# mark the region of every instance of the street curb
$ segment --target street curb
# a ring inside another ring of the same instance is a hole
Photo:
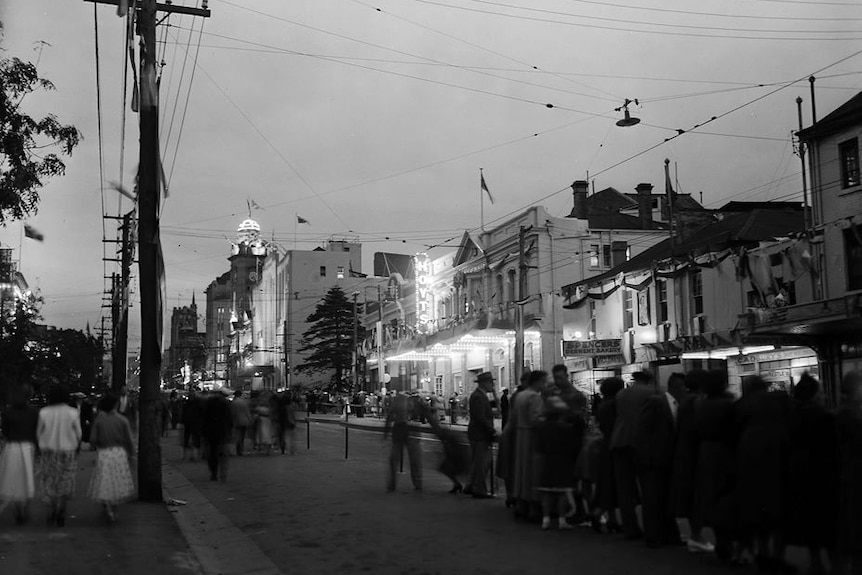
[[[215,507],[185,476],[179,469],[163,459],[163,469],[164,473],[163,486],[166,502],[173,499],[184,501],[186,505],[169,508],[187,543],[197,559],[203,573],[207,575],[284,575],[274,563],[262,552],[260,548]]]

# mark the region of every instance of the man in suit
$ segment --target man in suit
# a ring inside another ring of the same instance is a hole
[[[639,539],[642,535],[636,513],[636,508],[639,497],[637,478],[637,454],[638,436],[640,429],[640,417],[644,406],[655,393],[655,388],[652,375],[647,372],[635,372],[632,376],[634,381],[632,385],[618,393],[616,397],[617,415],[610,445],[614,466],[614,471],[618,502],[622,518],[624,535],[629,539]]]
[[[638,424],[638,437],[636,446],[637,458],[637,468],[642,494],[642,513],[645,543],[650,547],[659,547],[666,544],[680,544],[680,535],[669,505],[670,487],[677,436],[677,419],[679,403],[686,395],[685,375],[681,373],[674,373],[668,378],[667,392],[660,391],[647,399],[642,408]]]
[[[475,498],[488,498],[493,497],[488,492],[485,480],[489,470],[490,446],[495,437],[496,433],[493,423],[493,413],[492,406],[487,394],[493,392],[493,384],[494,380],[490,372],[482,372],[477,379],[477,386],[469,399],[469,412],[470,418],[467,433],[472,453],[472,473],[470,489],[470,494]]]

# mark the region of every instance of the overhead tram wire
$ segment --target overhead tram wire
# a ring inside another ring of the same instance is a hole
[[[819,38],[813,37],[771,36],[752,36],[725,34],[703,34],[690,32],[650,30],[641,28],[626,28],[570,21],[565,21],[511,14],[489,10],[454,5],[434,0],[413,0],[411,1],[446,8],[528,21],[538,22],[592,29],[658,35],[724,39],[780,41],[846,41],[861,40],[862,36],[841,38],[829,36]]]
[[[336,218],[346,230],[349,227],[343,219],[332,207],[315,189],[310,183],[297,169],[290,161],[272,142],[257,126],[245,112],[225,91],[215,80],[199,62],[195,61],[194,65],[201,70],[204,74],[216,88],[240,114],[245,120],[264,141],[289,168],[294,174]]]
[[[617,102],[619,98],[614,97],[610,98],[570,91],[546,85],[532,83],[494,74],[473,68],[469,68],[421,55],[408,52],[387,46],[366,41],[292,20],[273,14],[261,11],[234,3],[228,0],[217,0],[223,3],[265,17],[314,31],[371,47],[406,56],[419,59],[434,64],[441,65],[517,83],[527,84],[546,89],[566,92],[575,95],[591,98]],[[493,52],[498,55],[538,70],[538,68],[498,53]],[[429,29],[426,25],[415,24]],[[310,54],[300,54],[314,57]],[[432,31],[445,34],[437,31],[432,29]],[[584,86],[577,82],[573,83]],[[387,13],[393,17],[397,16]],[[365,6],[374,9],[366,4]]]
[[[448,33],[377,7],[372,6],[365,3],[360,0],[350,0],[353,2],[389,16],[426,30],[430,31],[448,38],[519,64],[533,70],[541,70],[538,66],[529,63],[500,52]],[[624,99],[624,97],[606,91],[599,88],[582,83],[566,76],[550,73],[560,79],[573,83],[577,85],[603,94],[608,97],[603,99],[614,102],[618,102]]]
[[[679,130],[677,134],[646,148],[592,175],[598,176],[647,153],[685,134],[690,133],[702,126],[722,118],[776,93],[796,83],[800,79],[796,79],[785,84],[766,94],[757,97],[709,119],[687,130]],[[562,188],[530,202],[526,205],[518,208],[489,221],[485,222],[486,226],[510,217],[538,203],[569,190],[571,186],[567,185]],[[852,53],[803,76],[806,78],[838,65],[855,57],[862,54],[862,50],[858,50]],[[455,236],[433,247],[439,247],[459,238],[461,236]],[[469,231],[476,231],[480,228],[473,228]]]
[[[193,86],[195,73],[197,66],[201,40],[206,19],[202,18],[201,25],[194,57],[193,64],[187,90],[185,103],[182,113],[179,130],[176,141],[169,174],[167,178],[167,186],[169,187],[172,181],[174,171],[179,148],[180,147],[183,130],[185,123],[191,92]]]
[[[556,109],[596,117],[600,117],[608,119],[614,119],[610,112],[600,113],[590,112],[562,105],[510,95],[453,83],[430,79],[420,76],[387,70],[313,54],[295,52],[284,48],[285,52],[340,64],[394,76],[412,79],[424,82],[468,91],[539,106],[551,109]],[[204,34],[226,39],[269,48],[274,48],[273,46],[214,33],[208,32]]]
[[[176,57],[178,46],[182,44],[178,41],[171,42],[173,48],[170,60],[170,71],[166,88],[164,91],[164,97],[163,108],[167,109],[168,105],[168,101],[171,91],[172,80],[174,76]],[[167,121],[168,114],[161,114],[160,132],[160,140],[165,132],[165,124]],[[169,36],[168,31],[170,27],[178,27],[171,23],[170,18],[165,22],[165,42],[167,46]],[[183,14],[177,14],[177,26],[182,22]],[[163,147],[166,143],[162,140]],[[160,93],[163,91],[160,88]]]
[[[829,34],[834,33],[858,34],[861,30],[822,30],[800,29],[768,29],[710,26],[682,24],[674,24],[617,18],[593,16],[510,4],[493,0],[468,0],[474,3],[504,7],[518,10],[578,18],[644,26],[649,26],[730,32],[773,33]]]
[[[183,80],[185,76],[186,65],[189,58],[188,55],[191,44],[194,31],[195,20],[193,18],[190,29],[188,29],[188,35],[186,45],[184,48],[185,54],[182,59],[182,64],[179,79],[168,126],[168,130],[163,145],[163,150],[168,150],[178,107],[183,88]],[[182,31],[187,29],[175,26],[173,27]]]
[[[714,17],[744,19],[770,20],[815,21],[857,21],[862,20],[861,18],[819,17],[804,17],[752,15],[736,14],[725,14],[709,12],[702,12],[646,6],[639,6],[594,0],[567,0],[574,3],[620,8],[632,10],[657,12],[699,16],[704,17]],[[847,4],[824,2],[810,2],[813,4],[834,4],[852,6],[857,6],[854,4]]]

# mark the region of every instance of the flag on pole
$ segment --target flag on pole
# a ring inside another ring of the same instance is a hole
[[[264,208],[262,207],[252,199],[249,200],[250,204],[250,207],[254,209],[260,210],[264,210]]]
[[[44,235],[40,232],[28,224],[24,224],[24,233],[25,237],[41,242],[45,241],[44,240]]]
[[[480,184],[481,190],[487,193],[490,202],[494,205],[494,200],[492,195],[485,181],[483,172],[480,169]]]
[[[306,224],[310,225],[310,222],[306,219],[298,215],[297,216],[297,224]]]

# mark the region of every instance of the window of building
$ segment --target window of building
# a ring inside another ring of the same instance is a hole
[[[443,397],[443,375],[436,375],[435,379],[435,383],[434,392],[438,397]]]
[[[326,277],[326,266],[320,266],[320,277]]]
[[[595,300],[590,299],[588,302],[589,314],[589,327],[588,336],[590,339],[595,338],[597,330],[597,317],[596,304]]]
[[[847,188],[860,185],[859,160],[858,139],[854,138],[840,144],[839,149],[841,168],[842,188]]]
[[[515,269],[510,269],[508,272],[508,280],[509,296],[508,300],[514,302],[517,298],[517,275]]]
[[[623,287],[623,299],[624,321],[624,329],[628,330],[634,327],[634,299],[632,290]]]
[[[844,242],[847,276],[847,290],[858,290],[862,289],[862,226],[854,226],[844,230]]]
[[[696,270],[690,273],[690,290],[692,302],[692,308],[695,315],[704,313],[704,310],[702,275],[701,270]]]
[[[505,293],[504,289],[505,285],[504,279],[502,274],[498,274],[496,278],[496,292],[494,298],[498,303],[503,303],[505,300]]]
[[[667,281],[656,280],[656,285],[657,318],[657,322],[665,322],[669,320],[668,309],[668,296]]]
[[[601,245],[597,244],[592,244],[590,248],[590,267],[595,269],[599,268],[603,269],[611,267],[612,259],[612,253],[611,246],[606,244]]]
[[[337,269],[337,279],[344,279],[345,275],[345,270],[344,266],[338,266]]]

